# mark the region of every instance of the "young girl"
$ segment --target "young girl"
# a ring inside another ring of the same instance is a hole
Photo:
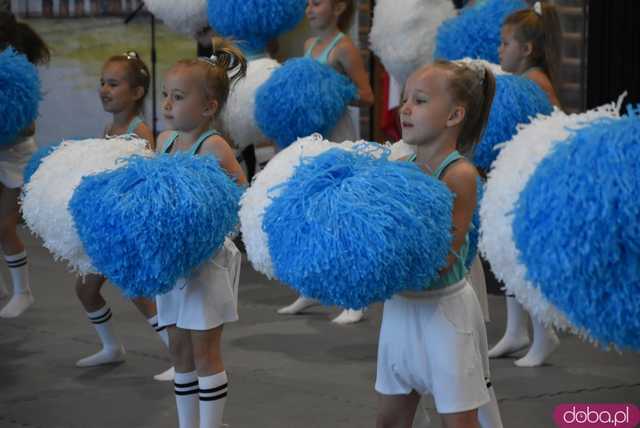
[[[459,154],[472,148],[479,140],[487,121],[495,89],[495,79],[489,70],[477,63],[468,64],[437,61],[432,65],[419,69],[407,81],[400,110],[403,141],[416,147],[416,154],[408,160],[416,162],[427,174],[443,181],[455,196],[453,208],[452,246],[445,266],[440,275],[425,291],[402,293],[385,302],[378,351],[376,390],[379,394],[377,427],[411,427],[421,394],[431,393],[434,397],[437,411],[442,417],[445,427],[478,427],[502,427],[497,404],[489,378],[486,334],[481,309],[475,293],[465,278],[465,261],[468,248],[468,234],[476,201],[476,182],[478,174],[474,166]]]
[[[15,144],[0,149],[0,243],[10,274],[13,286],[13,294],[10,300],[0,311],[0,318],[12,318],[20,315],[35,301],[30,287],[27,256],[24,245],[17,233],[17,225],[20,217],[18,199],[23,183],[23,170],[32,155],[37,149],[34,137],[35,133],[35,123],[22,132]],[[27,57],[32,64],[44,64],[49,61],[50,53],[47,45],[29,25],[17,22],[12,14],[7,12],[0,12],[0,52],[10,46]],[[7,296],[7,292],[0,284],[0,298]]]
[[[537,83],[548,95],[551,102],[560,108],[560,103],[556,94],[553,83],[557,74],[557,43],[556,36],[559,32],[557,16],[553,7],[536,2],[533,8],[516,12],[505,19],[502,31],[502,41],[499,51],[502,70],[525,76]],[[527,326],[527,313],[520,303],[516,300],[514,295],[507,295],[507,324],[504,336],[489,352],[489,358],[496,358],[509,355],[527,348],[530,342]],[[540,321],[532,319],[533,331],[533,343],[526,355],[515,361],[515,366],[526,367],[540,366],[559,347],[559,340],[552,327],[547,327]]]
[[[175,394],[180,428],[217,428],[221,425],[227,393],[228,381],[221,356],[221,337],[224,323],[237,321],[237,290],[241,259],[239,251],[228,238],[222,249],[188,278],[178,282],[173,290],[157,297],[159,325],[168,327],[171,354],[175,365]],[[241,185],[246,185],[247,181],[231,147],[211,126],[226,102],[230,86],[245,75],[247,66],[245,59],[236,47],[221,39],[214,38],[212,59],[182,60],[173,66],[166,75],[163,88],[164,104],[164,118],[170,130],[159,134],[157,152],[164,153],[186,152],[195,155],[214,155],[219,161],[220,166]]]
[[[358,89],[358,97],[351,103],[356,106],[369,106],[373,104],[373,94],[360,52],[348,36],[343,33],[349,29],[355,8],[353,0],[308,0],[306,14],[310,27],[318,36],[305,41],[305,56],[329,65],[352,80]],[[353,141],[357,140],[357,136],[347,108],[338,123],[327,139],[334,142]],[[300,296],[295,302],[278,310],[278,314],[297,314],[305,309],[318,304],[317,300]],[[346,309],[333,321],[340,324],[356,323],[363,318],[364,310],[358,310]]]
[[[155,147],[152,133],[141,117],[143,110],[144,100],[149,88],[150,76],[147,67],[134,51],[125,54],[113,56],[106,61],[101,74],[99,94],[104,110],[113,116],[112,122],[105,127],[104,136],[134,134],[148,141],[150,147]],[[89,275],[83,278],[79,278],[76,284],[76,293],[85,310],[90,321],[94,326],[102,343],[102,349],[96,354],[83,358],[75,364],[79,367],[90,367],[124,361],[125,350],[115,335],[111,321],[112,313],[101,294],[101,289],[107,279],[100,275]],[[157,325],[155,301],[144,298],[136,298],[131,300],[158,334],[163,342],[168,347],[168,333]],[[156,380],[173,380],[173,369],[156,376]]]

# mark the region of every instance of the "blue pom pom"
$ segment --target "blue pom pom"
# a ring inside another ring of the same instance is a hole
[[[479,144],[475,149],[473,160],[476,166],[485,171],[489,170],[491,165],[500,152],[495,149],[495,145],[507,142],[516,134],[518,125],[530,123],[531,119],[539,114],[550,114],[554,109],[546,94],[535,82],[523,77],[512,75],[498,75],[496,79],[496,91],[491,108],[488,122]]]
[[[472,226],[469,232],[469,246],[467,256],[465,262],[465,267],[469,270],[478,252],[478,248],[480,225],[480,207],[483,195],[484,195],[484,184],[481,178],[477,177],[477,198],[476,207],[473,214],[472,221]]]
[[[501,30],[503,22],[507,16],[516,11],[528,7],[523,0],[488,0],[486,3],[462,10],[461,14],[442,23],[438,29],[436,37],[436,48],[434,54],[434,59],[456,60],[466,58],[483,59],[496,64],[500,63],[498,52],[501,41]]]
[[[34,122],[38,114],[38,106],[41,98],[39,77],[36,67],[27,60],[26,56],[19,54],[11,48],[9,48],[0,53],[0,119],[0,145],[12,144],[20,133]]]
[[[43,159],[53,152],[58,147],[60,143],[48,146],[39,148],[31,157],[29,161],[26,165],[23,171],[23,175],[24,187],[28,183],[33,175],[42,163]]]
[[[307,0],[208,0],[208,16],[210,24],[218,34],[238,41],[240,47],[249,52],[257,52],[264,51],[268,42],[285,32],[293,29],[301,20],[304,16]]]
[[[232,231],[238,221],[237,211],[241,190],[219,166],[218,161],[212,156],[191,156],[184,153],[173,156],[163,155],[152,158],[131,156],[127,164],[115,170],[85,177],[74,193],[69,205],[78,233],[88,254],[96,268],[119,287],[129,296],[152,296],[164,293],[172,289],[177,279],[188,275],[222,246],[226,235]]]
[[[258,125],[266,136],[274,140],[283,149],[300,137],[305,137],[317,132],[326,135],[334,128],[350,102],[357,97],[357,89],[349,78],[333,70],[330,66],[324,65],[310,58],[296,58],[286,62],[257,90],[255,114]]]
[[[514,238],[529,278],[558,309],[565,313],[572,324],[603,345],[614,344],[621,348],[640,350],[640,308],[638,301],[640,294],[640,207],[637,200],[640,189],[640,170],[636,162],[640,157],[640,117],[631,117],[617,120],[602,120],[580,130],[564,144],[560,144],[539,165],[520,195],[513,223]]]
[[[362,308],[373,302],[382,301],[401,291],[424,289],[438,274],[438,270],[444,265],[451,244],[452,195],[443,183],[425,174],[416,166],[407,162],[394,162],[340,149],[332,149],[316,157],[304,159],[290,180],[282,185],[282,192],[273,201],[265,213],[263,227],[269,239],[269,247],[276,277],[299,291],[302,295],[319,299],[325,304],[333,304],[348,308]]]

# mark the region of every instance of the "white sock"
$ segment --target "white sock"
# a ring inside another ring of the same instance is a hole
[[[147,319],[148,322],[154,329],[158,334],[161,340],[168,349],[169,347],[169,339],[168,332],[166,328],[166,326],[159,327],[158,325],[157,314],[152,317]]]
[[[0,317],[5,318],[13,318],[22,314],[28,307],[32,305],[34,301],[30,287],[29,280],[28,264],[26,251],[17,254],[4,256],[9,269],[13,285],[13,295],[8,303],[0,312]]]
[[[487,387],[491,398],[490,402],[482,406],[478,410],[478,420],[481,428],[503,428],[503,426],[498,404],[496,399],[495,392],[490,381],[487,381]]]
[[[312,306],[318,305],[319,301],[315,299],[308,298],[303,296],[300,296],[291,304],[278,310],[277,313],[280,314],[296,314]]]
[[[227,373],[224,371],[213,375],[198,378],[198,382],[200,390],[199,394],[200,404],[200,428],[220,428],[222,424],[224,408],[227,399],[228,383]]]
[[[507,318],[507,324],[505,333],[501,340],[488,351],[489,358],[496,358],[508,355],[521,350],[527,346],[530,342],[527,326],[527,313],[519,302],[512,296],[506,296]]]
[[[115,336],[113,326],[110,321],[112,316],[112,313],[109,307],[106,305],[94,312],[87,313],[88,318],[93,324],[97,332],[103,346],[102,350],[95,354],[80,360],[75,364],[79,367],[89,367],[120,362],[124,360],[125,353],[124,349]]]
[[[199,405],[198,394],[199,390],[197,372],[193,372],[183,373],[175,372],[174,387],[177,409],[179,428],[198,428],[199,424]]]
[[[148,323],[152,326],[158,334],[161,340],[168,349],[169,347],[169,339],[168,332],[165,326],[159,327],[158,324],[157,315],[147,319]],[[170,367],[170,368],[152,377],[158,381],[173,381],[175,376],[175,372],[174,367]]]
[[[356,323],[360,321],[364,318],[364,309],[357,310],[349,309],[344,309],[339,316],[333,319],[332,322],[339,324],[349,324]]]
[[[522,358],[514,362],[515,365],[521,367],[536,367],[542,365],[549,356],[556,350],[559,345],[559,339],[552,327],[548,327],[539,321],[532,318],[533,330],[533,343],[526,355]]]

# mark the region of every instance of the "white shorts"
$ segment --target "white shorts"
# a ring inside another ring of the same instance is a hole
[[[163,295],[156,296],[159,326],[175,325],[179,328],[191,330],[209,330],[226,323],[238,320],[237,305],[238,288],[241,264],[241,254],[231,240],[226,239],[222,248],[211,258],[205,262],[188,278],[179,280],[171,291]]]
[[[465,279],[448,287],[424,293],[425,298],[411,298],[396,296],[385,302],[379,342],[375,390],[383,395],[405,395],[413,391],[423,395],[432,393],[437,411],[442,414],[466,411],[478,408],[491,401],[487,385],[490,381],[486,331],[476,294]]]
[[[486,281],[482,264],[479,256],[477,254],[469,270],[468,277],[469,282],[476,293],[482,312],[485,323],[490,321]]]
[[[23,183],[23,172],[26,165],[31,158],[33,154],[37,149],[34,137],[25,137],[23,141],[5,150],[0,150],[0,182],[7,188],[13,189],[22,187]]]

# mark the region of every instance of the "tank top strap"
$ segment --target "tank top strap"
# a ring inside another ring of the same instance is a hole
[[[190,153],[192,155],[197,155],[197,154],[200,149],[200,148],[206,139],[214,135],[219,135],[221,134],[217,131],[212,129],[207,131],[200,135],[200,136],[197,141],[193,144]]]
[[[143,121],[141,117],[137,116],[132,119],[127,129],[127,134],[134,134],[136,129],[139,125],[143,123]]]
[[[334,38],[325,48],[317,58],[313,58],[313,50],[317,45],[319,41],[318,37],[316,38],[306,52],[305,57],[311,58],[321,63],[326,64],[328,63],[329,56],[331,52],[341,40],[345,36],[344,33],[340,32]]]
[[[175,131],[174,131],[165,142],[162,149],[161,153],[167,153],[170,151],[171,147],[172,146],[179,135],[179,132]]]
[[[463,157],[456,149],[446,157],[436,169],[433,174],[433,177],[439,179],[446,168],[455,162]]]
[[[305,53],[305,57],[312,58],[313,60],[313,56],[312,54],[313,50],[317,45],[319,41],[319,39],[317,36],[312,43],[310,47],[309,47]]]
[[[321,54],[317,59],[320,63],[327,64],[329,61],[329,56],[331,52],[341,40],[344,36],[344,33],[340,32],[334,38],[330,44],[325,48]]]

